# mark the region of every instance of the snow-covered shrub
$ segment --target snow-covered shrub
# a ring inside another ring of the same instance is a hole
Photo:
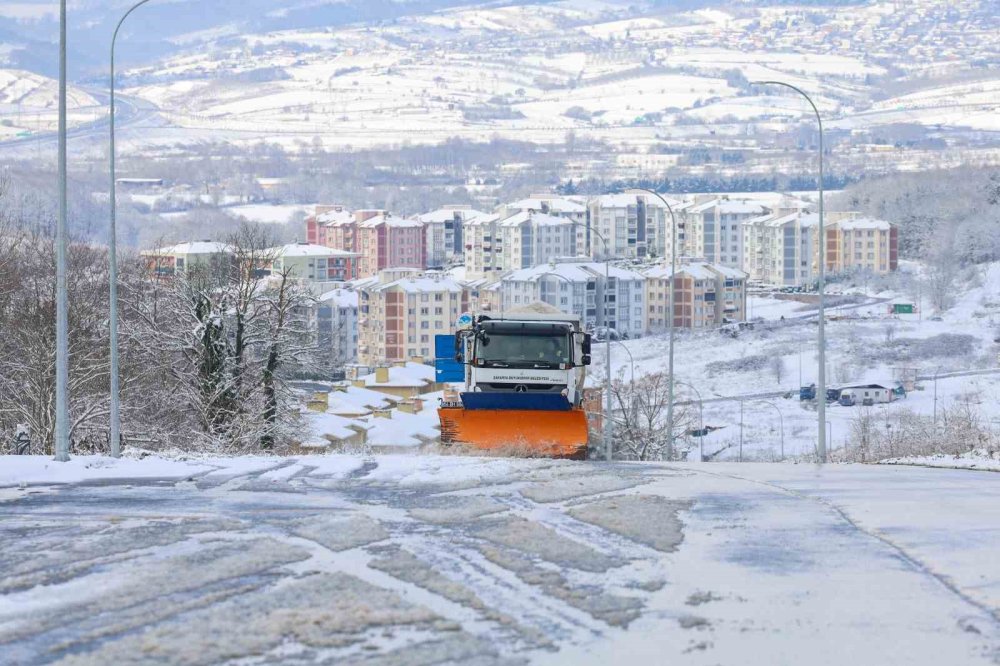
[[[761,371],[768,367],[769,359],[767,355],[749,355],[737,359],[722,361],[716,361],[706,364],[705,369],[709,376],[713,376],[725,373]]]
[[[871,408],[862,408],[851,424],[851,434],[846,451],[839,452],[833,457],[852,462],[875,462],[892,458],[937,455],[958,455],[974,451],[984,451],[993,456],[1000,448],[1000,435],[982,415],[978,406],[969,401],[941,410],[935,423],[933,418],[906,410],[891,414]]]

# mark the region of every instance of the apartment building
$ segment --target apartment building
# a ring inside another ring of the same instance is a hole
[[[352,280],[357,277],[357,264],[360,254],[309,243],[295,243],[282,246],[274,249],[275,257],[271,267],[272,272],[279,272],[287,269],[292,277],[319,282]]]
[[[502,241],[498,225],[501,218],[496,214],[484,214],[466,221],[464,225],[464,262],[467,279],[472,280],[484,279],[490,280],[499,275],[503,270]]]
[[[500,235],[501,243],[501,269],[505,271],[522,269],[546,263],[557,258],[576,256],[577,244],[577,229],[573,222],[565,218],[532,211],[521,211],[497,222],[497,231]]]
[[[306,238],[308,243],[340,248],[351,251],[355,250],[354,246],[344,247],[328,243],[328,229],[333,225],[353,222],[354,218],[353,213],[342,204],[316,205],[313,215],[306,218]]]
[[[425,226],[421,221],[401,218],[383,212],[369,218],[357,225],[359,261],[358,277],[366,277],[375,275],[380,271],[388,268],[407,267],[422,269],[426,266],[426,255]]]
[[[885,274],[898,268],[898,228],[887,221],[864,217],[857,213],[833,213],[825,215],[824,230],[826,238],[826,270],[831,273],[840,273],[864,270],[878,274]],[[818,215],[805,216],[809,224],[818,226]]]
[[[317,299],[317,308],[318,346],[327,359],[331,368],[341,368],[357,361],[358,336],[359,292],[345,284],[323,292]]]
[[[669,264],[665,263],[643,271],[646,278],[646,331],[654,333],[665,331],[669,326],[669,308],[670,289],[674,288],[674,327],[704,329],[735,321],[746,321],[746,288],[747,274],[738,269],[702,261],[687,261],[679,267],[674,278]]]
[[[406,361],[418,356],[427,359],[432,358],[435,334],[453,334],[458,316],[469,309],[469,291],[463,283],[440,273],[422,273],[418,271],[384,270],[376,277],[359,283],[358,358],[361,365],[374,366],[388,362]]]
[[[810,216],[799,210],[790,211],[783,209],[743,222],[744,252],[743,269],[749,276],[749,281],[778,286],[802,286],[811,282],[815,277],[818,267],[816,263],[816,228]]]
[[[641,273],[615,266],[608,266],[609,276],[605,279],[606,264],[582,259],[567,260],[516,270],[504,276],[499,283],[501,311],[542,301],[566,313],[579,315],[588,330],[606,327],[625,337],[640,337],[645,330],[645,313],[646,305],[645,278]],[[603,307],[606,296],[607,310]]]
[[[562,218],[572,222],[576,238],[576,248],[566,256],[585,256],[589,254],[591,242],[589,231],[588,208],[585,204],[573,199],[547,194],[533,194],[527,198],[499,206],[496,211],[502,218],[508,218],[518,212],[535,212]]]
[[[350,252],[355,252],[359,251],[358,225],[378,215],[386,215],[387,211],[379,209],[363,209],[355,211],[351,211],[341,204],[317,205],[314,214],[306,219],[306,232],[307,242]]]
[[[589,254],[595,259],[602,260],[607,256],[614,258],[640,258],[666,256],[672,251],[672,225],[668,208],[656,197],[645,193],[612,194],[596,197],[588,203],[590,229],[597,232],[590,234]],[[678,219],[678,249],[683,246],[685,229],[683,220]],[[681,202],[670,200],[670,204],[675,210],[681,206]]]
[[[150,270],[158,277],[170,277],[188,272],[199,268],[204,269],[211,269],[219,267],[232,260],[232,250],[226,243],[207,240],[202,241],[186,242],[164,247],[141,251],[139,255],[144,258]]]
[[[703,258],[707,262],[738,268],[742,268],[745,251],[744,229],[743,223],[769,213],[771,209],[761,201],[749,198],[711,197],[707,198],[696,197],[695,201],[683,209],[688,235],[687,255]]]
[[[485,214],[466,205],[448,205],[440,209],[417,216],[418,220],[426,226],[427,260],[428,267],[443,267],[452,265],[464,258],[464,247],[465,225],[468,221]]]

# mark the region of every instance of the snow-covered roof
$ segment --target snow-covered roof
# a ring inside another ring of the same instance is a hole
[[[798,212],[787,214],[768,214],[743,221],[743,225],[763,225],[773,227],[779,227],[794,221],[800,220],[803,226],[807,227],[814,224],[808,220],[809,215],[803,215]]]
[[[554,264],[544,264],[533,267],[516,270],[504,276],[501,282],[520,281],[534,281],[548,275],[557,275],[573,282],[585,282],[598,278],[603,278],[605,274],[605,264],[600,262],[567,262]],[[617,279],[632,280],[645,280],[644,274],[612,265],[608,269],[609,275]]]
[[[423,409],[415,414],[393,410],[390,418],[368,418],[367,423],[368,427],[367,440],[368,445],[384,447],[414,447],[419,446],[429,439],[436,439],[440,434],[440,422],[437,413],[438,399],[443,394],[439,392],[423,395]]]
[[[329,301],[338,307],[358,307],[359,301],[359,296],[358,292],[352,289],[342,288],[338,288],[321,294],[318,301],[323,302]]]
[[[361,223],[359,227],[370,228],[379,226],[383,224],[390,227],[402,228],[407,227],[421,227],[425,225],[420,220],[403,218],[390,215],[385,215],[379,214]]]
[[[328,396],[328,413],[351,416],[365,414],[375,409],[385,408],[395,404],[395,400],[386,394],[365,388],[352,385],[348,385],[345,390],[335,390],[330,392]]]
[[[545,205],[551,211],[558,213],[583,213],[587,210],[584,205],[568,199],[556,197],[552,198],[543,198],[533,197],[523,199],[507,205],[507,209],[516,209],[524,211],[531,210],[540,212]]]
[[[641,197],[646,200],[646,205],[656,208],[666,208],[658,196],[642,190],[629,190],[621,194],[613,194],[604,196],[623,197],[627,197],[634,200],[637,197]],[[670,206],[676,211],[678,206],[683,206],[685,202],[672,197],[664,196]]]
[[[480,215],[465,221],[465,226],[484,226],[499,221],[501,217],[499,214],[489,213],[483,213]]]
[[[327,226],[337,226],[350,224],[354,223],[355,219],[353,213],[345,208],[340,210],[330,210],[316,216],[317,223]]]
[[[376,380],[377,372],[358,378],[364,381],[364,386],[401,387],[422,387],[435,381],[435,370],[433,366],[408,361],[402,366],[393,366],[388,368],[389,378],[387,382],[380,383]]]
[[[218,254],[231,252],[230,246],[226,243],[214,241],[194,241],[180,243],[175,245],[156,249],[151,251],[151,253],[163,255],[183,255],[206,254]]]
[[[357,257],[361,255],[343,250],[314,244],[304,243],[294,243],[275,248],[278,255],[282,257]]]
[[[697,280],[713,280],[720,276],[733,279],[747,279],[747,274],[741,270],[707,262],[690,262],[677,266],[677,274],[682,275],[688,275]],[[671,266],[667,264],[660,264],[643,271],[644,275],[652,279],[669,279],[672,274]]]
[[[399,289],[407,293],[454,292],[459,293],[464,290],[464,286],[459,281],[447,276],[443,276],[439,273],[434,275],[426,275],[407,277],[374,287],[372,291],[382,291],[392,289]]]
[[[457,207],[445,207],[440,209],[426,213],[417,216],[417,219],[425,223],[449,221],[455,219],[456,215],[464,221],[486,214],[481,211],[475,210],[470,207],[461,208]]]
[[[842,230],[882,230],[887,231],[891,229],[891,223],[887,221],[868,217],[860,217],[858,218],[842,220],[836,223]]]
[[[502,220],[499,224],[503,227],[510,227],[519,226],[528,222],[542,226],[574,226],[573,221],[560,217],[538,212],[534,212],[522,210]]]
[[[764,213],[769,209],[764,204],[758,201],[748,200],[721,200],[719,204],[720,213],[727,214],[759,215]]]
[[[324,437],[328,435],[336,439],[346,439],[358,433],[349,426],[364,427],[354,419],[327,412],[325,413],[308,411],[303,413],[309,435],[304,442],[305,445],[316,444],[325,445],[329,443]]]
[[[702,213],[706,211],[714,209],[719,203],[718,198],[700,203],[695,203],[687,208],[688,212],[695,213]]]

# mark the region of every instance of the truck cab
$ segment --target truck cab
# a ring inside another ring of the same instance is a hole
[[[565,397],[570,406],[579,406],[586,366],[590,364],[590,335],[581,331],[578,319],[565,315],[518,314],[497,318],[481,316],[471,329],[457,333],[457,345],[461,359],[466,365],[467,391],[478,393],[520,393],[541,398],[547,395]]]

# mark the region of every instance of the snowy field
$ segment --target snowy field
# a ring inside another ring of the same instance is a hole
[[[180,460],[80,458],[61,465],[44,458],[4,458],[0,473],[0,662],[18,664],[461,664],[804,664],[991,664],[1000,657],[1000,560],[1000,474],[891,466],[736,464],[613,464],[433,456],[313,457]]]

